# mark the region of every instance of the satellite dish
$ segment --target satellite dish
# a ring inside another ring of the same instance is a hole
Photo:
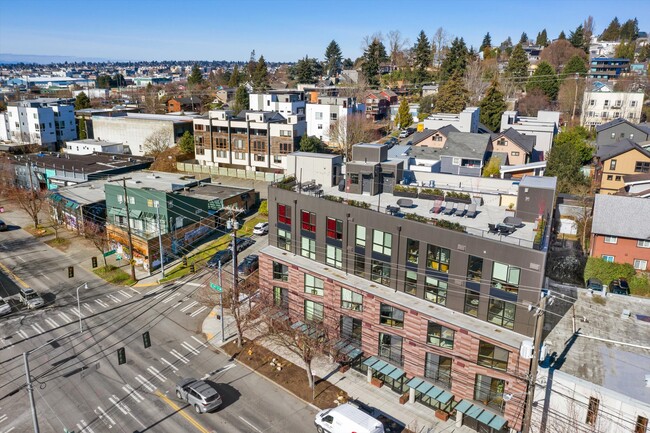
[[[503,394],[503,400],[507,402],[511,400],[513,396],[513,394]]]

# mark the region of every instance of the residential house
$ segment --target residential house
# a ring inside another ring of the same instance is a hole
[[[488,148],[488,152],[491,152],[491,156],[501,157],[502,165],[520,165],[529,163],[537,155],[534,151],[536,139],[535,135],[523,135],[513,128],[508,128],[506,130],[494,135]]]
[[[265,93],[253,93],[249,95],[249,109],[252,111],[260,111],[277,112],[286,117],[290,115],[305,115],[305,96],[303,91],[297,90],[273,90]]]
[[[353,145],[352,150],[352,161],[347,162],[346,167],[346,176],[345,191],[354,194],[364,194],[375,195],[383,192],[392,193],[395,186],[401,182],[404,168],[404,159],[388,159],[388,145],[375,143],[362,143]]]
[[[409,155],[411,161],[410,166],[419,166],[430,167],[430,171],[440,173],[468,176],[481,176],[483,168],[489,157],[488,149],[491,143],[491,138],[489,134],[479,134],[464,132],[449,132],[443,147],[412,146]]]
[[[460,132],[477,133],[479,132],[480,107],[468,107],[458,114],[438,113],[432,114],[422,121],[425,129],[435,130],[439,130],[443,127],[450,125]]]
[[[623,58],[599,57],[595,57],[590,60],[589,70],[587,73],[587,77],[593,79],[604,80],[617,79],[623,74],[629,73],[630,67],[630,60]]]
[[[460,132],[452,125],[448,125],[437,129],[426,129],[416,132],[410,137],[409,142],[414,146],[430,147],[443,148],[450,132]]]
[[[217,89],[216,94],[215,102],[219,102],[223,104],[230,104],[234,99],[237,88],[222,87],[222,88]]]
[[[628,138],[626,138],[616,143],[609,145],[600,145],[597,149],[592,169],[593,189],[603,194],[614,194],[625,186],[624,177],[628,175],[646,173],[650,173],[650,151],[647,150]]]
[[[535,150],[538,154],[537,156],[538,160],[544,159],[544,155],[551,149],[554,139],[558,132],[560,123],[560,112],[539,110],[536,117],[521,117],[517,111],[507,111],[503,113],[501,120],[500,131],[504,131],[510,128],[515,129],[519,134],[526,135],[532,135],[536,137],[535,144]]]
[[[648,198],[650,197],[650,173],[637,173],[639,174],[626,175],[623,177],[624,183],[624,188],[617,193],[620,195],[624,195]]]
[[[650,226],[647,221],[650,214],[650,200],[639,197],[630,197],[614,195],[596,194],[594,204],[590,248],[590,256],[601,258],[610,262],[631,264],[637,271],[647,271],[650,259]]]
[[[390,90],[378,90],[369,92],[366,96],[365,104],[366,108],[366,117],[377,121],[386,118],[388,115],[390,110],[390,106],[398,102],[398,98],[396,93]]]
[[[332,154],[305,152],[298,151],[287,154],[287,168],[285,172],[287,176],[294,176],[300,182],[304,184],[319,185],[327,187],[337,186],[343,177],[342,173],[343,161],[342,156],[337,154]]]
[[[422,86],[422,97],[424,97],[432,95],[437,95],[439,90],[439,85],[435,83],[430,84]]]
[[[581,125],[589,128],[593,128],[616,119],[624,119],[633,123],[639,122],[641,118],[645,93],[641,90],[634,92],[617,92],[613,91],[613,86],[597,82],[590,89],[585,90],[581,118]]]
[[[331,129],[333,125],[343,123],[342,128],[346,127],[349,116],[357,114],[362,115],[365,111],[365,105],[356,102],[356,97],[350,97],[322,96],[320,94],[314,101],[306,104],[306,113],[307,135],[317,137],[326,143],[331,143]]]
[[[618,118],[606,123],[596,126],[596,142],[598,146],[614,144],[621,140],[626,138],[639,143],[645,142],[650,140],[650,124],[647,123],[635,124],[623,118]]]
[[[92,139],[85,139],[83,140],[74,140],[65,142],[65,147],[62,149],[65,154],[88,155],[95,153],[113,153],[120,154],[124,153],[123,143],[119,143]]]
[[[203,103],[200,97],[196,96],[192,96],[188,97],[178,97],[170,98],[167,103],[167,113],[184,112],[196,112],[200,111]]]

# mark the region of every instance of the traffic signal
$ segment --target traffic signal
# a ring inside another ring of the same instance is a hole
[[[193,273],[195,272],[195,267],[194,263],[191,263],[189,269],[190,267],[190,272]]]
[[[187,265],[187,258],[188,257],[184,256],[182,258],[182,263],[185,268]]]
[[[148,348],[151,346],[151,342],[150,335],[148,331],[147,331],[142,334],[142,335],[144,346],[144,348]]]
[[[73,278],[74,276],[74,266],[69,266],[68,269],[68,276],[69,278]]]
[[[98,264],[97,263],[97,257],[93,257],[91,258],[92,268],[97,268]]]
[[[126,358],[125,349],[124,347],[117,349],[118,361],[118,365],[121,365],[126,363]]]

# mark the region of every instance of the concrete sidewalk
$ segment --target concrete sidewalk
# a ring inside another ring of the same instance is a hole
[[[314,374],[319,377],[324,378],[349,394],[350,398],[372,407],[401,422],[407,428],[417,433],[425,433],[442,432],[451,433],[455,432],[470,433],[476,433],[466,426],[458,427],[452,418],[445,422],[435,418],[434,410],[416,402],[412,403],[408,402],[403,405],[399,404],[399,395],[386,387],[376,388],[369,383],[366,376],[351,369],[344,373],[338,371],[339,365],[323,357],[314,361],[312,366]],[[211,346],[218,348],[235,337],[236,329],[233,318],[227,315],[227,309],[224,322],[225,334],[224,343],[222,339],[220,313],[220,309],[217,305],[203,322],[202,331]],[[301,366],[302,362],[296,355],[285,349],[267,344],[263,344],[266,348],[295,364]]]

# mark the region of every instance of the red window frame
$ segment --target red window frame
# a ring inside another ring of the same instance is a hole
[[[308,211],[302,210],[301,213],[302,230],[308,231],[314,233],[316,232],[316,214]]]
[[[342,229],[342,221],[331,217],[327,217],[327,225],[326,229],[327,233],[327,237],[331,239],[341,240],[343,236]],[[340,231],[337,230],[337,225],[340,225]]]
[[[278,222],[289,225],[291,225],[291,207],[283,204],[279,204],[277,205],[278,213]]]

